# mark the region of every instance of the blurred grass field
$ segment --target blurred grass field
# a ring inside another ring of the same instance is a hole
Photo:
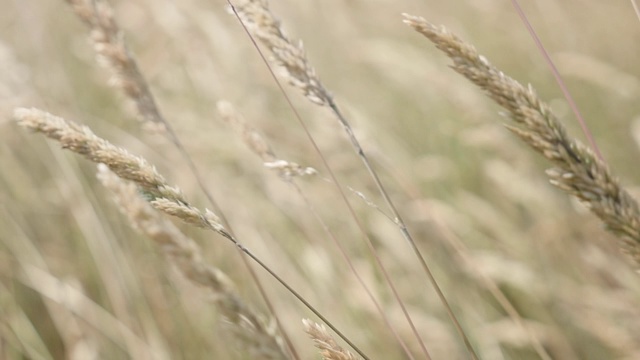
[[[503,128],[498,107],[448,66],[448,59],[403,23],[400,13],[411,13],[445,26],[472,44],[506,74],[535,87],[540,97],[548,101],[575,137],[582,138],[576,121],[548,68],[509,1],[327,0],[308,2],[270,0],[270,6],[291,38],[302,39],[310,61],[350,120],[481,359],[539,359],[526,332],[509,318],[488,289],[484,275],[499,287],[553,359],[640,359],[640,283],[636,270],[595,216],[548,183],[544,170],[548,165]],[[190,170],[170,141],[141,129],[126,98],[109,86],[109,72],[98,66],[85,29],[64,1],[5,1],[0,22],[0,359],[200,359],[249,359],[249,355],[231,338],[206,292],[184,280],[148,239],[131,229],[95,176],[95,165],[19,128],[11,119],[14,106],[36,107],[90,126],[101,137],[149,160],[198,207],[210,207]],[[373,359],[400,359],[404,356],[334,246],[296,192],[267,169],[216,112],[217,101],[228,100],[265,138],[281,158],[318,169],[320,175],[296,180],[305,194],[342,244],[412,352],[419,356],[418,344],[375,266],[356,226],[321,162],[249,38],[222,1],[113,1],[115,15],[161,109],[184,143],[238,237]],[[634,165],[640,145],[640,24],[630,2],[593,2],[541,0],[523,7],[566,82],[610,166],[632,193],[636,193],[640,167]],[[400,293],[433,359],[465,359],[469,357],[440,303],[394,223],[353,194],[349,198]],[[383,201],[338,124],[328,111],[312,104],[288,85],[286,90],[342,185],[356,189],[386,212]],[[266,307],[234,247],[216,235],[181,225],[182,230],[202,245],[204,259],[227,273],[244,299],[265,314]],[[311,314],[266,274],[256,269],[282,324],[303,359],[319,358],[300,321]]]

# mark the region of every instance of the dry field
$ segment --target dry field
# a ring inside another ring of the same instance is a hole
[[[521,0],[524,13],[553,61],[598,147],[584,134],[571,105],[512,2],[493,0],[318,0],[314,1],[258,0],[208,1],[122,0],[3,0],[0,21],[0,359],[640,359],[640,214],[635,200],[640,194],[640,111],[640,23],[631,1]]]

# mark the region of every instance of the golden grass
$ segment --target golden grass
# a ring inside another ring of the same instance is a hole
[[[128,218],[132,226],[157,243],[165,255],[180,271],[187,279],[211,292],[213,301],[217,305],[224,320],[229,324],[229,328],[249,354],[254,358],[269,359],[283,359],[287,357],[281,347],[281,340],[271,327],[266,323],[262,316],[255,313],[238,294],[234,284],[223,271],[207,264],[202,258],[200,247],[191,239],[187,237],[172,223],[161,217],[159,213],[143,200],[132,183],[127,183],[118,177],[104,166],[99,166],[98,177],[104,186],[113,192],[113,196],[120,209]],[[166,212],[165,208],[157,204],[161,200],[150,201],[156,208]],[[168,201],[169,207],[174,203]]]
[[[360,358],[338,345],[324,326],[313,322],[307,319],[303,319],[303,324],[307,333],[314,342],[316,347],[320,349],[320,353],[324,360],[355,360]]]
[[[580,200],[605,223],[608,229],[620,237],[621,248],[630,254],[640,266],[640,211],[637,203],[612,175],[604,160],[598,159],[590,149],[568,136],[564,127],[548,105],[540,100],[531,86],[527,89],[519,83],[494,67],[471,46],[443,28],[439,28],[420,17],[405,15],[405,22],[430,40],[454,61],[453,69],[461,74],[484,90],[497,103],[508,111],[509,116],[518,126],[507,126],[508,129],[557,166],[547,171],[552,183]]]
[[[631,185],[640,173],[632,164],[637,147],[636,100],[640,84],[634,71],[640,49],[633,40],[639,26],[629,4],[584,4],[546,0],[524,6],[587,119],[590,123],[607,163],[567,134],[577,130],[543,62],[512,8],[502,3],[392,2],[361,3],[332,0],[303,5],[271,0],[232,0],[233,8],[194,0],[184,2],[69,0],[70,8],[47,3],[35,9],[12,3],[0,17],[0,66],[0,105],[3,146],[0,159],[0,305],[0,358],[83,359],[89,358],[352,359],[466,359],[632,359],[640,356],[640,309],[637,190]],[[485,91],[476,91],[442,64],[441,58],[402,24],[402,11],[424,15],[455,30],[460,37],[419,17],[405,16],[405,21],[453,59],[453,68]],[[505,109],[511,131],[553,163],[554,168],[542,175],[541,164],[494,121],[496,110],[486,96]],[[106,84],[115,86],[134,107],[135,123]],[[97,180],[94,166],[59,151],[60,145],[100,165]],[[40,132],[56,141],[46,144],[18,128]],[[549,185],[548,181],[578,199],[576,203]],[[494,65],[459,38],[469,39]],[[515,81],[534,82],[538,92]],[[279,87],[278,78],[294,87]],[[81,125],[63,119],[84,119]]]

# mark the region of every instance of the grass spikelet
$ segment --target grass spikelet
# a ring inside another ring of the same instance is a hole
[[[323,325],[315,323],[308,319],[303,319],[302,321],[305,328],[305,331],[314,342],[316,347],[320,350],[320,354],[324,360],[360,360],[361,358],[344,349],[336,342]]]
[[[508,129],[556,166],[546,172],[552,183],[569,194],[575,196],[603,221],[607,228],[621,239],[621,248],[626,252],[640,265],[640,213],[637,203],[619,183],[610,171],[607,164],[597,158],[590,149],[568,135],[564,127],[547,104],[540,100],[531,86],[525,87],[496,68],[472,46],[463,41],[443,27],[438,27],[417,16],[405,15],[404,22],[429,39],[442,51],[453,60],[453,69],[484,90],[491,99],[507,110],[507,114],[517,125],[507,125]]]
[[[102,164],[122,179],[131,181],[137,185],[139,191],[154,208],[167,214],[178,218],[191,225],[212,230],[237,243],[220,223],[218,217],[208,210],[203,212],[188,203],[179,189],[169,186],[165,179],[144,159],[131,154],[92,133],[90,129],[39,110],[19,108],[13,113],[19,125],[41,133],[52,139],[59,141],[62,147],[75,152],[94,162]],[[278,344],[271,334],[273,330],[269,330],[251,313],[241,308],[241,303],[229,296],[221,300],[226,308],[225,315],[231,315],[237,328],[250,329],[252,334],[268,334],[266,342],[262,336],[242,336],[245,342],[258,337],[260,345],[251,349],[257,351],[256,358],[265,359],[286,359],[279,346],[270,347],[265,344]],[[193,249],[193,244],[183,239],[179,241],[168,239],[168,234],[175,235],[175,231],[164,229],[161,233],[166,246],[169,241],[179,257],[192,259],[186,265],[183,260],[181,270],[191,280],[216,288],[219,293],[230,288],[220,273],[206,268],[195,256],[198,249]],[[270,356],[275,352],[279,353],[278,357]],[[144,217],[149,217],[148,211],[145,211]],[[148,227],[148,223],[137,225]],[[141,206],[135,203],[132,208]]]
[[[90,40],[97,54],[98,63],[110,70],[112,76],[110,84],[122,90],[126,96],[130,98],[136,106],[137,114],[142,121],[145,128],[156,130],[165,130],[166,124],[150,91],[149,87],[136,62],[126,45],[123,33],[115,20],[112,8],[106,0],[67,0],[76,14],[90,29]]]
[[[222,315],[229,329],[239,341],[239,345],[255,359],[287,359],[282,350],[281,340],[271,326],[239,297],[233,283],[223,271],[206,263],[202,257],[200,248],[193,240],[186,236],[172,223],[161,217],[159,213],[138,195],[135,184],[120,179],[103,164],[99,164],[98,169],[98,177],[104,186],[112,192],[115,201],[123,214],[126,215],[131,225],[156,243],[167,258],[180,272],[185,278],[193,283],[210,291],[214,302]],[[196,213],[194,220],[199,218]],[[181,214],[176,216],[184,218]]]
[[[332,102],[330,94],[322,85],[313,68],[309,63],[301,41],[296,44],[282,31],[280,23],[271,11],[266,0],[243,0],[234,5],[235,10],[245,26],[269,49],[275,62],[280,66],[290,83],[301,90],[310,101],[322,106],[328,105]]]
[[[409,244],[431,285],[435,289],[441,303],[445,306],[449,317],[473,359],[478,358],[465,332],[432,273],[425,259],[409,231],[406,225],[356,136],[354,131],[349,121],[343,114],[328,90],[324,87],[310,65],[300,43],[297,47],[282,31],[279,22],[269,9],[267,0],[247,0],[237,7],[233,7],[234,11],[246,27],[269,48],[276,63],[284,68],[291,83],[302,90],[309,100],[319,105],[328,107],[332,112],[341,125],[347,136],[355,153],[359,156],[382,197],[393,214],[397,227],[404,238]],[[395,287],[382,263],[376,255],[370,238],[366,238],[377,262],[384,275],[387,283],[401,307],[405,317],[421,347],[422,352],[426,358],[430,358],[429,352]],[[325,163],[347,206],[351,207],[335,176],[324,159]],[[356,219],[362,232],[366,233],[360,222]],[[299,122],[304,126],[301,118],[297,115]],[[307,135],[312,139],[311,135],[307,131]]]
[[[88,128],[37,109],[17,108],[14,113],[14,117],[19,125],[40,133],[59,142],[63,148],[73,151],[96,163],[102,163],[121,178],[136,183],[143,195],[156,209],[176,217],[189,224],[210,229],[229,239],[233,239],[220,222],[218,217],[208,210],[204,212],[190,205],[183,195],[181,190],[169,185],[163,176],[158,173],[145,159],[131,154],[124,149],[120,148],[97,136]]]

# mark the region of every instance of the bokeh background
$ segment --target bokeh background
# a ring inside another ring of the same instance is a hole
[[[497,285],[553,359],[640,359],[640,280],[631,262],[619,251],[616,241],[586,209],[549,184],[543,172],[548,165],[503,129],[499,109],[477,89],[447,67],[448,60],[429,43],[402,23],[401,12],[411,13],[445,26],[471,43],[500,69],[523,83],[531,83],[576,137],[584,137],[541,55],[509,1],[357,0],[269,1],[289,37],[302,40],[311,63],[350,121],[482,359],[538,359],[529,335],[508,316],[488,289],[490,283]],[[207,293],[185,281],[147,238],[133,231],[94,176],[96,166],[19,127],[11,120],[13,108],[33,106],[90,126],[97,134],[149,160],[196,205],[208,207],[201,188],[173,145],[160,135],[144,132],[134,118],[131,103],[109,85],[109,72],[98,65],[85,28],[64,1],[2,0],[0,19],[0,357],[10,359],[249,358],[224,329]],[[377,269],[357,227],[307,137],[249,38],[223,1],[112,0],[116,16],[164,114],[181,138],[239,238],[374,359],[398,359],[404,356],[337,251],[296,191],[265,167],[215,111],[217,101],[228,100],[266,138],[280,158],[318,169],[319,175],[295,180],[347,250],[352,262],[376,294],[396,328],[418,357],[419,346]],[[640,131],[640,23],[629,1],[594,2],[543,0],[521,4],[564,78],[611,168],[632,193],[637,193]],[[332,113],[307,101],[295,88],[284,87],[342,185],[362,192],[380,211],[352,194],[349,199],[366,228],[434,359],[464,359],[469,357],[421,269],[395,225],[381,213],[389,213]],[[205,259],[231,276],[244,299],[265,314],[265,306],[234,247],[215,234],[181,227],[202,246]],[[303,358],[319,358],[300,321],[311,314],[265,273],[258,271],[280,318]]]

